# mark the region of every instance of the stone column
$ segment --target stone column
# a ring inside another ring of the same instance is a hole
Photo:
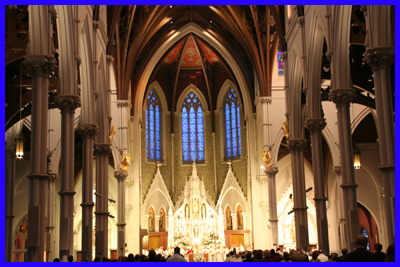
[[[108,214],[109,216],[108,207],[108,157],[110,152],[111,152],[109,143],[105,144],[94,144],[94,153],[96,156],[96,209],[95,213],[96,215],[96,255],[100,254],[100,255],[104,257],[108,257]]]
[[[47,248],[46,261],[48,262],[52,262],[56,255],[54,251],[54,244],[55,240],[53,235],[53,231],[55,227],[54,225],[55,209],[55,181],[56,181],[58,177],[57,173],[49,173],[48,190],[49,194],[48,195],[48,206],[47,208],[48,212],[47,216],[48,220],[46,230],[47,228]]]
[[[294,208],[293,206],[295,220],[296,242],[296,247],[302,249],[305,251],[309,251],[309,240],[308,223],[306,198],[305,187],[304,160],[304,149],[306,145],[306,139],[291,139],[289,142],[289,147],[291,152],[292,172],[293,196]]]
[[[237,230],[237,220],[236,213],[231,213],[232,221],[232,230]]]
[[[5,157],[6,155],[5,162],[5,198],[6,202],[5,209],[5,262],[12,262],[12,254],[14,241],[13,238],[13,219],[15,216],[13,215],[14,199],[15,176],[16,156],[15,146],[6,146]]]
[[[54,102],[61,111],[61,150],[62,154],[61,158],[60,177],[60,229],[59,250],[60,250],[59,255],[60,259],[65,255],[73,255],[73,228],[74,196],[75,194],[74,187],[74,117],[75,109],[80,106],[80,98],[76,95],[62,95],[60,96],[56,96]]]
[[[394,117],[390,76],[390,68],[394,61],[395,57],[394,47],[390,46],[388,47],[379,47],[369,48],[364,55],[364,62],[368,64],[372,67],[374,75],[375,97],[377,116],[377,129],[379,141],[380,163],[380,168],[382,175],[383,189],[386,223],[387,238],[389,244],[395,244],[395,130]]]
[[[272,245],[278,247],[279,247],[278,223],[277,209],[276,188],[276,183],[275,179],[276,175],[278,172],[278,168],[276,167],[270,167],[265,169],[265,173],[268,177],[268,188],[269,216],[269,220],[271,228],[271,235]]]
[[[343,191],[339,188],[342,183],[341,171],[341,167],[339,166],[334,166],[332,169],[335,173],[337,177],[338,181],[338,204],[337,202],[338,208],[338,215],[339,219],[338,223],[339,227],[338,229],[340,237],[339,238],[339,247],[342,248],[346,247],[346,241],[344,224],[345,220],[344,216],[343,197]]]
[[[316,210],[317,227],[318,239],[318,243],[319,249],[322,249],[323,253],[327,256],[330,252],[329,248],[328,227],[327,218],[326,203],[327,199],[325,195],[324,167],[322,147],[322,130],[326,125],[325,118],[312,118],[306,120],[305,125],[311,133],[313,172],[314,182],[314,198]]]
[[[329,100],[336,104],[337,112],[339,137],[340,153],[341,162],[342,182],[341,186],[343,190],[343,203],[345,222],[345,226],[346,246],[350,252],[356,247],[355,243],[357,235],[359,234],[359,217],[358,212],[356,188],[354,168],[353,153],[352,139],[350,119],[350,103],[355,96],[355,89],[332,89],[329,95]]]
[[[82,201],[81,205],[82,209],[82,238],[81,259],[90,262],[94,258],[92,254],[93,246],[93,205],[94,207],[93,198],[93,143],[94,137],[98,131],[98,126],[95,124],[79,124],[76,130],[82,137]]]
[[[27,176],[29,183],[28,217],[29,221],[29,237],[27,243],[27,262],[44,262],[45,234],[45,214],[48,176],[47,171],[47,134],[48,112],[48,83],[49,77],[56,63],[54,57],[49,55],[27,55],[25,59],[24,63],[32,79],[32,99],[31,132],[30,165],[30,172]]]
[[[125,218],[125,181],[128,175],[127,171],[121,171],[115,171],[114,175],[118,182],[118,189],[117,212],[117,218],[118,220],[117,225],[118,229],[117,250],[117,256],[125,256],[125,227],[126,223]]]

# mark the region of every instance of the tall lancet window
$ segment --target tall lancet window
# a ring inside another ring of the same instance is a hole
[[[227,96],[225,100],[225,121],[226,143],[226,158],[235,158],[241,156],[241,144],[240,121],[240,106],[239,102],[238,97],[233,88],[231,88],[228,92]]]
[[[182,148],[183,162],[204,161],[205,157],[204,148],[204,128],[203,111],[201,103],[197,95],[192,92],[185,97],[182,109]]]
[[[155,92],[151,90],[147,98],[146,113],[146,148],[147,158],[151,160],[161,160],[161,134],[160,105],[159,100]]]

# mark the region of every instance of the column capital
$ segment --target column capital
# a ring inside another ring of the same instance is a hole
[[[5,147],[6,159],[15,159],[16,157],[16,155],[15,146],[7,146]]]
[[[264,96],[259,98],[261,99],[259,100],[261,104],[270,104],[272,101],[272,97],[268,97]]]
[[[81,101],[79,96],[77,95],[58,95],[60,96],[55,96],[54,101],[55,105],[61,110],[61,113],[74,113],[76,108],[80,107],[81,105]]]
[[[274,176],[279,172],[278,167],[270,167],[265,169],[265,174],[269,176]]]
[[[56,65],[56,61],[53,55],[26,55],[25,58],[24,62],[23,62],[31,76],[34,77],[41,76],[48,79],[51,74],[53,69]]]
[[[112,64],[114,61],[114,57],[110,55],[107,55],[106,58],[107,64]]]
[[[336,173],[336,174],[340,176],[341,174],[341,166],[333,166],[332,169],[332,171]]]
[[[256,177],[256,181],[262,184],[265,183],[267,183],[268,179],[269,178],[265,175],[257,175]]]
[[[58,178],[58,174],[56,173],[49,173],[48,175],[49,179],[49,183],[55,183],[55,182]]]
[[[118,100],[117,103],[117,107],[120,108],[129,107],[129,100]]]
[[[318,131],[318,132],[322,132],[322,131],[325,127],[327,123],[326,122],[325,118],[310,118],[312,119],[307,119],[305,122],[305,127],[312,133]]]
[[[288,59],[287,58],[288,52],[286,51],[282,51],[281,54],[281,58],[284,60]]]
[[[114,173],[114,177],[119,181],[123,181],[127,178],[128,174],[127,171],[123,171],[122,170],[118,171],[115,171]]]
[[[365,54],[364,52],[364,57],[363,62],[371,66],[373,70],[378,70],[378,69],[386,67],[390,67],[393,63],[395,59],[395,51],[394,46],[382,46],[384,47],[379,47],[367,48]]]
[[[104,155],[108,156],[111,152],[110,145],[109,143],[105,144],[94,144],[94,154],[97,155]]]
[[[331,89],[331,91],[329,93],[329,101],[335,102],[336,106],[346,105],[349,105],[350,101],[351,103],[356,96],[356,94],[355,89],[351,88],[346,88],[342,89],[339,88],[335,89]]]
[[[303,151],[306,145],[306,139],[292,139],[288,141],[288,146],[291,152],[292,151],[297,151],[295,150]]]
[[[92,138],[98,133],[99,129],[98,125],[94,124],[79,124],[76,129],[77,132],[83,137],[87,137]]]

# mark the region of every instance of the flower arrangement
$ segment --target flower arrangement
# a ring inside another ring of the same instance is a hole
[[[202,244],[206,246],[211,244],[213,241],[211,237],[206,238],[208,237],[203,237],[202,240]]]
[[[180,241],[180,245],[181,244],[184,246],[190,246],[190,241],[187,237],[183,237]]]
[[[180,232],[176,232],[176,234],[175,232],[173,236],[174,240],[178,240],[182,238],[182,234]]]
[[[204,258],[206,257],[201,256],[197,256],[195,257],[194,257],[193,261],[196,262],[206,262],[208,261]]]
[[[209,235],[212,240],[214,240],[218,239],[219,236],[217,231],[213,230],[212,229],[209,233]]]

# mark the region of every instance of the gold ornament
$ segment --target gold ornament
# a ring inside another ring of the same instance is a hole
[[[268,168],[272,166],[271,157],[271,155],[269,150],[268,148],[267,152],[264,150],[262,150],[262,159],[263,157],[265,167]]]
[[[112,145],[112,141],[116,132],[115,127],[115,125],[113,125],[111,129],[111,131],[109,137],[110,141],[110,145]]]
[[[285,138],[286,136],[287,144],[289,141],[289,132],[288,127],[286,121],[283,121],[282,124],[283,124],[282,129],[284,133]]]
[[[130,164],[131,159],[130,154],[129,152],[128,154],[124,154],[121,162],[121,170],[126,171],[127,171]]]

